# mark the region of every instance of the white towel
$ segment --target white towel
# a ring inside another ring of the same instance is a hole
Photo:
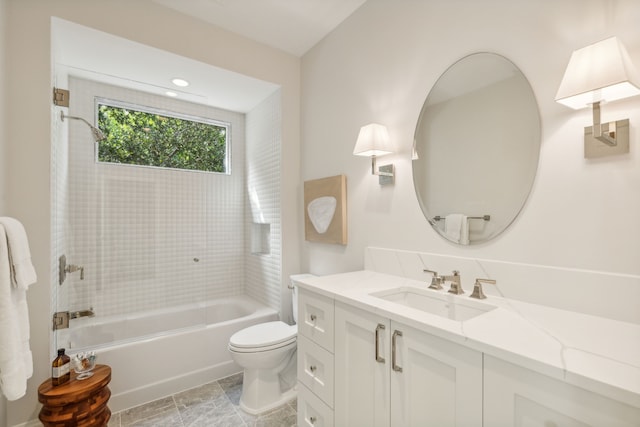
[[[445,234],[453,241],[460,244],[467,245],[469,244],[469,236],[468,219],[466,215],[462,214],[450,214],[445,217]]]
[[[27,379],[31,377],[33,372],[33,365],[32,356],[29,346],[29,320],[25,288],[12,286],[9,257],[9,249],[7,243],[7,236],[4,226],[0,224],[0,388],[8,400],[16,400],[25,395]]]
[[[0,217],[0,225],[3,225],[6,232],[6,237],[8,248],[11,276],[11,283],[15,286],[25,290],[32,284],[36,282],[37,278],[35,270],[31,261],[31,256],[26,232],[23,226],[18,220],[8,217]]]

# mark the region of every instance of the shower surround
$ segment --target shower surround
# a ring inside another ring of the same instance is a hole
[[[57,285],[55,268],[52,264],[52,292],[56,311],[93,309],[97,316],[124,316],[186,304],[245,294],[275,310],[280,311],[280,211],[279,207],[280,95],[278,90],[248,113],[238,113],[177,100],[69,76],[68,86],[72,94],[68,113],[95,122],[95,96],[229,123],[230,173],[224,174],[101,163],[95,161],[95,147],[88,128],[80,123],[70,122],[58,123],[52,156],[53,225],[53,253],[55,258],[65,253],[68,263],[84,266],[84,280],[77,274],[70,274],[62,286]],[[269,225],[265,252],[251,253],[252,225],[256,222]],[[52,348],[69,346],[68,333],[63,331]],[[258,206],[249,202],[249,193],[262,202]]]

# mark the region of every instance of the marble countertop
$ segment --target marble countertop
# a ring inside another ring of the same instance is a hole
[[[465,321],[456,321],[379,298],[369,294],[401,287],[414,288],[444,296],[451,301],[468,302],[471,289],[466,289],[463,295],[447,294],[448,283],[442,291],[429,290],[425,282],[365,270],[319,277],[309,276],[297,278],[298,286],[358,308],[366,310],[518,365],[636,407],[640,407],[640,325],[493,296],[481,301],[494,309]]]

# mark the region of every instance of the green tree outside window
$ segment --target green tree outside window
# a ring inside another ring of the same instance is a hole
[[[116,163],[227,173],[227,127],[222,125],[164,115],[104,104],[98,104],[98,126],[106,138],[98,143],[98,161],[103,162]]]

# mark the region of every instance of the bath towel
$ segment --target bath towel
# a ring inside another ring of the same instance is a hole
[[[13,286],[11,278],[11,266],[9,260],[9,249],[7,243],[7,236],[4,226],[0,224],[0,389],[9,401],[16,400],[25,395],[27,379],[31,377],[33,372],[33,365],[32,356],[29,345],[29,319],[25,288]]]
[[[469,236],[468,219],[466,215],[462,214],[450,214],[445,217],[445,234],[452,240],[457,243],[465,245],[469,245]]]
[[[8,248],[11,277],[11,282],[14,286],[26,289],[37,280],[36,273],[31,261],[31,256],[26,232],[23,226],[18,220],[8,217],[0,217],[0,225],[4,226]]]

